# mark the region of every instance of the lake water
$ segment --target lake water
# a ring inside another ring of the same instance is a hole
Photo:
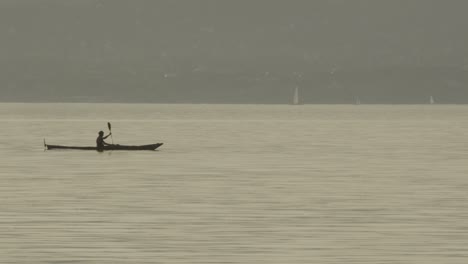
[[[313,263],[402,263],[435,264],[468,263],[468,106],[416,105],[301,105],[173,105],[77,104],[0,104],[0,263],[276,263],[280,264]],[[112,122],[113,142],[121,144],[144,144],[164,142],[160,150],[138,152],[44,151],[43,142],[66,145],[94,145],[98,130],[107,131],[107,122]]]

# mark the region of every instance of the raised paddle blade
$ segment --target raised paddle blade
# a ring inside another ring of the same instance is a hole
[[[111,124],[109,121],[108,124],[109,132],[111,133]],[[113,144],[114,144],[113,139],[112,133],[111,135],[112,143]]]

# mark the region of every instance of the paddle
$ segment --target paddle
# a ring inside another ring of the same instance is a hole
[[[113,133],[111,131],[111,124],[112,123],[108,122],[108,126],[110,133]],[[113,141],[113,139],[112,134],[111,134],[112,144],[114,144]]]

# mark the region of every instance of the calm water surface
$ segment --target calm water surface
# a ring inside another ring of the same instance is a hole
[[[468,263],[468,106],[361,106],[190,105],[52,104],[0,104],[0,263],[332,263],[435,263]],[[114,143],[133,144],[166,143],[158,152],[43,151],[43,138],[50,144],[93,145],[99,130],[107,130],[107,121],[112,122]]]

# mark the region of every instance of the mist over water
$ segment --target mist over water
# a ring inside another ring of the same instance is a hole
[[[386,1],[364,0],[238,0],[234,1],[200,0],[181,1],[165,0],[152,1],[144,0],[2,0],[0,4],[0,102],[71,102],[176,103],[230,103],[279,104],[288,103],[296,86],[300,86],[303,103],[352,103],[357,95],[365,103],[401,103],[410,104],[427,103],[430,96],[435,96],[438,103],[468,103],[468,38],[466,32],[468,2],[460,0],[398,0]]]
[[[0,200],[0,263],[329,263],[465,263],[468,256],[467,239],[467,153],[466,133],[468,126],[465,106],[418,105],[400,106],[359,105],[155,105],[95,104],[0,104]],[[158,152],[43,151],[43,137],[51,144],[94,145],[98,130],[106,130],[106,122],[111,122],[115,144],[134,144],[165,143]]]

